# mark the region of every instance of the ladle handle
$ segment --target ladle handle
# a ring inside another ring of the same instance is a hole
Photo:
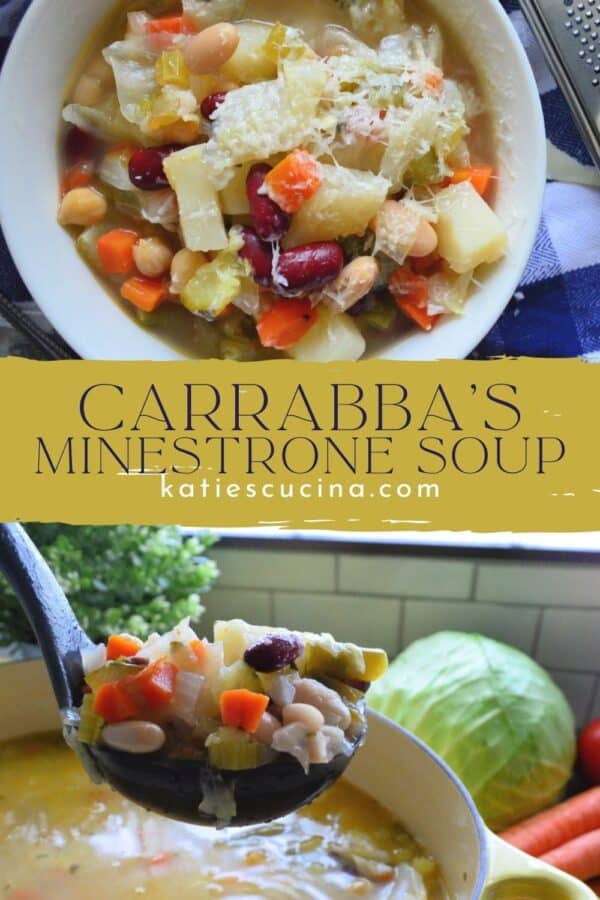
[[[59,708],[63,711],[81,703],[83,679],[80,650],[93,644],[79,624],[65,595],[47,564],[23,528],[17,524],[0,524],[0,569],[13,588],[25,612],[37,639],[45,661]]]

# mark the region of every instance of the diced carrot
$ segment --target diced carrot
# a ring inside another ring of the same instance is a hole
[[[438,93],[441,89],[444,79],[444,74],[442,70],[437,67],[425,75],[425,83],[426,85],[432,93]]]
[[[135,265],[133,253],[133,249],[139,239],[139,235],[133,231],[125,229],[114,229],[107,232],[97,240],[97,250],[100,263],[105,273],[113,275],[125,275],[135,270]]]
[[[429,295],[429,288],[428,279],[424,276],[413,272],[408,266],[404,266],[392,274],[388,286],[400,310],[417,324],[423,331],[431,331],[440,316],[436,315],[430,315],[427,310]]]
[[[458,184],[466,181],[470,181],[477,192],[482,196],[484,196],[488,188],[493,171],[492,167],[488,166],[472,166],[472,167],[456,169],[448,182],[450,184]]]
[[[204,663],[206,656],[206,644],[202,641],[197,639],[190,642],[190,647],[195,656],[200,663]]]
[[[76,188],[85,187],[91,183],[93,176],[93,165],[88,161],[79,162],[70,167],[65,173],[61,181],[61,196]]]
[[[126,657],[135,656],[142,646],[142,642],[138,639],[134,637],[126,635],[112,635],[108,638],[107,647],[107,660],[115,660],[121,657]]]
[[[581,880],[587,880],[600,876],[600,829],[582,835],[556,848],[541,856],[541,860]]]
[[[119,682],[102,684],[95,693],[93,703],[93,711],[108,723],[114,723],[133,718],[140,713],[140,707]]]
[[[127,280],[122,284],[120,292],[122,297],[127,300],[140,309],[145,312],[154,312],[162,303],[168,299],[169,294],[167,285],[164,281],[152,279],[141,276],[136,276]]]
[[[149,34],[163,33],[178,34],[187,34],[192,33],[196,30],[188,17],[180,15],[151,19],[146,25],[146,32]]]
[[[564,802],[513,826],[500,834],[501,838],[526,853],[538,857],[586,833],[600,829],[600,785],[575,796]]]
[[[129,677],[120,682],[128,694],[151,710],[166,706],[171,702],[175,689],[178,670],[176,666],[165,660],[160,660],[148,666],[139,673]]]
[[[317,312],[307,298],[282,300],[275,303],[268,311],[264,313],[257,325],[258,336],[263,346],[279,349],[286,349],[299,341],[317,321]]]
[[[279,163],[266,175],[264,182],[269,196],[280,208],[289,213],[295,213],[301,208],[305,201],[315,194],[322,184],[321,170],[318,161],[310,154],[303,150],[294,150]]]
[[[221,718],[224,724],[234,728],[240,728],[248,733],[254,733],[258,727],[262,717],[268,706],[269,696],[244,689],[233,689],[225,691],[221,694],[219,704]]]

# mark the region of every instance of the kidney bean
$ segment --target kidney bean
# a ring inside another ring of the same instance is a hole
[[[260,239],[254,230],[248,227],[243,227],[243,234],[244,245],[240,251],[239,255],[248,261],[252,267],[254,280],[259,284],[265,286],[271,286],[271,278],[273,253],[272,248],[267,242]]]
[[[274,672],[282,669],[294,662],[303,653],[303,645],[300,639],[294,634],[285,635],[281,634],[269,634],[249,647],[244,654],[244,661],[252,668],[260,672]]]
[[[164,159],[181,148],[179,144],[169,144],[156,147],[139,149],[131,157],[129,163],[129,176],[132,183],[137,188],[148,191],[162,190],[170,186],[163,167]]]
[[[93,162],[96,157],[98,148],[95,138],[90,134],[75,126],[71,126],[68,130],[65,137],[64,148],[66,162],[68,167],[81,163]]]
[[[256,164],[251,168],[247,177],[246,186],[247,194],[254,227],[259,237],[263,240],[278,240],[288,231],[291,221],[291,215],[285,212],[265,194],[259,192],[270,169],[267,164]]]
[[[227,96],[227,92],[217,92],[206,97],[201,104],[201,114],[207,119],[211,119],[213,115],[222,104]]]
[[[337,278],[344,266],[344,255],[341,246],[335,242],[316,242],[297,247],[281,253],[278,262],[274,290],[284,296],[294,296],[311,292],[320,288]]]

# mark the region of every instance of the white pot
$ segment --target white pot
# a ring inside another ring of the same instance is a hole
[[[493,900],[495,885],[506,883],[506,888],[514,880],[531,885],[528,891],[501,895],[518,900],[595,900],[595,894],[583,884],[515,850],[495,837],[483,824],[465,788],[437,756],[404,730],[377,714],[370,713],[368,740],[348,769],[346,777],[385,806],[424,844],[441,866],[452,900]],[[59,719],[47,675],[41,660],[0,665],[0,740],[17,737],[58,727]],[[14,703],[17,694],[24,702]]]
[[[0,78],[0,108],[2,112],[2,141],[0,145],[0,217],[9,247],[24,281],[50,321],[82,357],[96,359],[178,359],[181,355],[151,332],[140,327],[113,301],[79,256],[69,235],[55,223],[58,198],[58,129],[67,78],[90,31],[114,5],[113,0],[34,0],[13,42]],[[506,258],[479,277],[483,285],[475,291],[463,318],[449,317],[430,333],[410,332],[386,348],[384,357],[394,359],[462,358],[472,350],[494,325],[514,292],[532,248],[541,212],[546,169],[546,150],[543,119],[535,81],[519,39],[497,0],[431,0],[431,5],[469,44],[470,56],[480,70],[497,131],[499,177],[496,209],[509,230],[509,249]]]

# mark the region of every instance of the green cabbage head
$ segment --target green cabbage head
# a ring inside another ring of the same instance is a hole
[[[571,775],[575,758],[574,717],[563,694],[541,667],[521,652],[483,636],[450,632],[442,632],[414,643],[399,656],[367,695],[370,705],[416,735],[441,756],[465,784],[485,821],[493,830],[500,830],[556,802]]]

